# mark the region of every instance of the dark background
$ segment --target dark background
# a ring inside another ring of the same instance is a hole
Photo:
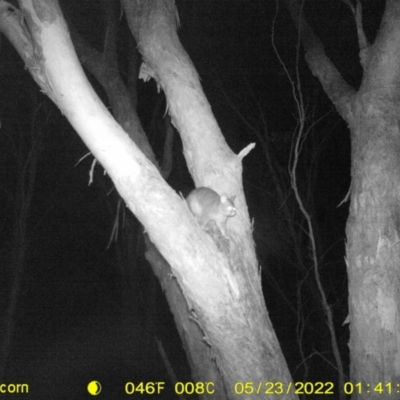
[[[29,382],[32,398],[83,398],[86,383],[95,378],[103,383],[104,396],[123,395],[121,389],[126,381],[165,381],[173,387],[159,350],[161,344],[180,381],[191,380],[184,352],[162,292],[144,258],[143,229],[126,213],[117,213],[118,195],[100,165],[95,166],[94,182],[89,185],[89,174],[93,159],[81,140],[58,110],[38,89],[11,45],[2,36],[0,52],[0,294],[2,321],[10,301],[13,274],[12,259],[16,244],[14,232],[19,212],[16,208],[22,172],[34,139],[41,132],[42,143],[26,225],[26,256],[18,298],[14,333],[4,382]],[[252,141],[258,145],[244,160],[243,182],[250,212],[254,220],[254,235],[262,272],[264,292],[268,310],[294,380],[336,382],[337,376],[328,332],[315,284],[310,257],[310,245],[303,231],[304,221],[293,198],[288,172],[291,146],[298,122],[292,86],[272,46],[272,38],[291,78],[295,80],[297,34],[286,10],[274,1],[183,1],[176,1],[181,24],[179,35],[200,76],[203,88],[229,145],[236,154]],[[307,111],[308,135],[304,143],[298,174],[299,189],[313,220],[318,248],[320,274],[333,313],[342,356],[348,373],[348,328],[343,323],[347,315],[347,286],[345,262],[345,229],[348,202],[338,207],[350,188],[350,132],[307,67],[301,49],[298,69]],[[349,8],[342,1],[308,0],[305,4],[305,16],[323,43],[326,52],[348,83],[356,88],[361,84],[362,72],[359,64],[355,22]],[[155,113],[156,103],[161,99],[152,80],[138,86],[138,114],[158,157],[162,156],[164,103]],[[104,25],[100,1],[64,1],[63,6],[79,33],[100,50]],[[130,244],[134,256],[128,259],[133,277],[131,301],[127,307],[124,287],[127,272],[121,271],[116,242],[111,240],[114,221],[120,220],[118,241],[124,237],[123,217],[136,233]],[[168,182],[177,191],[185,192],[193,187],[177,136],[174,147],[174,166]],[[372,42],[379,25],[385,1],[364,3],[363,21],[367,36]],[[120,6],[119,54],[123,76],[129,33]],[[260,137],[264,138],[275,169],[280,171],[280,184],[285,196],[284,204],[272,179]],[[301,260],[293,250],[287,229],[290,221],[302,245]],[[291,222],[283,212],[284,207],[290,210]],[[92,76],[88,74],[95,87],[104,98]],[[301,261],[309,274],[297,267]],[[3,337],[5,328],[0,326]]]

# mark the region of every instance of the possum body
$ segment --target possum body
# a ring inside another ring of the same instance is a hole
[[[236,209],[234,203],[235,196],[229,198],[224,194],[220,195],[209,187],[199,187],[190,192],[190,193],[186,199],[188,206],[191,212],[197,220],[202,228],[205,228],[210,221],[214,221],[214,222],[225,237],[227,219],[236,215]]]

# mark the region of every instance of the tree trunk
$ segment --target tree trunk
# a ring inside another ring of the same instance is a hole
[[[353,395],[352,399],[362,398],[377,399],[398,393],[400,358],[400,273],[399,269],[400,259],[400,208],[400,181],[399,146],[400,130],[398,120],[399,109],[400,57],[400,1],[388,1],[381,24],[373,45],[369,45],[363,32],[361,17],[362,11],[358,8],[354,9],[360,48],[360,61],[364,71],[362,83],[357,93],[343,79],[325,53],[322,45],[300,13],[298,0],[283,0],[295,23],[300,29],[301,39],[306,51],[306,59],[313,74],[318,77],[324,89],[343,118],[349,123],[352,147],[352,180],[350,213],[347,225],[347,262],[349,282],[349,294],[351,381],[345,385],[346,393]]]
[[[291,379],[266,311],[261,288],[259,269],[255,255],[251,225],[242,188],[242,158],[249,152],[249,147],[236,156],[227,146],[203,93],[196,73],[176,34],[176,11],[172,1],[124,1],[127,17],[145,61],[141,71],[143,76],[153,76],[165,92],[172,121],[181,134],[188,166],[197,185],[210,186],[237,196],[238,214],[228,227],[229,237],[210,236],[197,225],[186,204],[164,181],[158,171],[114,120],[88,83],[74,52],[65,23],[56,0],[21,0],[22,15],[12,7],[4,7],[5,1],[0,3],[0,27],[17,49],[35,80],[64,113],[98,161],[105,168],[125,202],[145,228],[150,238],[171,267],[173,280],[179,285],[182,295],[180,309],[185,311],[187,323],[197,326],[203,337],[202,357],[192,352],[188,357],[196,364],[206,357],[214,363],[224,385],[224,392],[214,394],[219,398],[253,398],[257,390],[267,398],[275,398],[278,393],[282,399],[296,398],[289,386]],[[261,384],[266,380],[277,384],[273,387]],[[203,367],[202,376],[207,378],[208,371]],[[239,382],[250,382],[246,387]]]
[[[349,296],[351,367],[351,382],[363,382],[365,392],[365,385],[370,384],[372,389],[378,383],[398,382],[400,374],[397,369],[400,365],[399,357],[400,325],[399,301],[400,281],[399,271],[400,259],[400,180],[398,107],[394,107],[391,99],[382,97],[374,90],[360,96],[359,101],[354,109],[354,121],[352,125],[352,148],[353,152],[352,173],[352,199],[347,227],[347,246],[349,285]],[[377,391],[371,398],[382,398],[381,394]],[[388,393],[389,387],[383,387],[384,393]],[[362,393],[354,398],[364,398]],[[399,389],[394,386],[392,390]]]

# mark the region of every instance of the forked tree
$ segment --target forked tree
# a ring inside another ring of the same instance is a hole
[[[361,1],[343,0],[354,14],[359,46],[359,60],[363,73],[360,88],[355,88],[348,84],[325,52],[323,45],[314,33],[303,14],[304,2],[296,0],[282,0],[299,31],[301,42],[304,47],[306,61],[314,76],[318,78],[325,92],[349,127],[351,136],[352,182],[350,192],[351,206],[346,230],[347,240],[346,254],[349,288],[350,357],[350,380],[356,385],[352,398],[381,398],[398,393],[400,373],[400,301],[400,227],[399,223],[400,207],[400,164],[399,159],[400,133],[399,118],[400,94],[399,90],[400,76],[400,0],[387,0],[380,25],[372,44],[368,40],[364,32],[362,18],[363,14]],[[376,6],[374,1],[367,6]]]
[[[189,170],[197,187],[204,186],[236,198],[237,215],[229,220],[226,236],[217,229],[201,229],[189,211],[185,201],[163,179],[146,144],[132,120],[115,120],[88,82],[77,56],[57,0],[20,0],[18,9],[5,1],[0,1],[0,29],[9,39],[24,61],[28,70],[39,86],[59,108],[73,126],[97,161],[107,172],[125,203],[141,223],[161,256],[153,259],[152,265],[164,288],[187,354],[194,381],[213,382],[217,398],[253,398],[256,390],[270,390],[262,398],[296,398],[294,391],[290,389],[291,378],[266,310],[261,288],[260,271],[255,252],[251,225],[242,186],[242,160],[251,149],[251,144],[236,155],[229,148],[218,126],[203,92],[194,66],[180,43],[177,34],[177,14],[173,0],[123,0],[122,5],[143,60],[140,73],[142,77],[155,79],[166,95],[169,114],[182,139],[184,153]],[[276,382],[276,387],[254,387],[252,383],[265,381]],[[237,382],[250,382],[243,388]]]

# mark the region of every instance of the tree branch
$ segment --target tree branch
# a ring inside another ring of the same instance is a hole
[[[363,86],[369,91],[373,91],[379,94],[379,97],[387,97],[392,99],[399,97],[398,88],[400,84],[400,43],[399,39],[400,35],[400,5],[399,1],[387,1],[379,31],[369,52],[365,67],[365,76],[363,82]]]
[[[322,85],[325,92],[331,100],[340,114],[346,121],[350,122],[350,109],[355,90],[346,83],[341,75],[332,62],[326,55],[322,44],[306,21],[301,12],[298,0],[282,0],[285,6],[290,13],[293,21],[300,34],[301,42],[305,51],[305,58],[313,75],[316,76]]]
[[[96,51],[77,31],[70,23],[70,31],[73,42],[78,55],[83,64],[95,77],[104,89],[106,93],[115,117],[130,137],[153,164],[158,167],[157,160],[139,119],[137,115],[135,106],[125,85],[118,72],[116,45],[116,19],[110,14],[114,13],[108,0],[105,0],[107,25],[103,53]]]

